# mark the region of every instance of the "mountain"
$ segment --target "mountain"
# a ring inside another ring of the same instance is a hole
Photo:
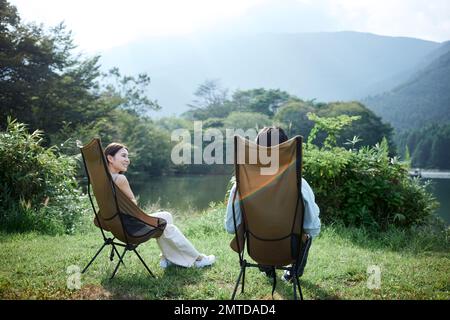
[[[320,101],[355,100],[386,89],[374,90],[376,85],[410,70],[428,55],[439,47],[440,43],[411,38],[381,36],[367,33],[349,32],[264,34],[235,36],[216,33],[215,36],[199,35],[187,37],[153,38],[112,49],[103,53],[101,63],[105,69],[117,65],[125,74],[134,74],[147,71],[152,80],[148,95],[159,101],[163,108],[159,115],[181,114],[189,108],[185,105],[193,100],[193,94],[199,85],[208,79],[220,79],[221,86],[230,90],[255,88],[280,89],[305,99],[316,99]]]
[[[427,55],[426,59],[430,59],[426,65],[424,60],[414,69],[414,73],[410,76],[408,80],[391,90],[381,94],[363,99],[362,102],[385,120],[389,122],[398,130],[410,129],[423,127],[428,124],[445,123],[450,121],[450,42],[445,42],[434,51]]]
[[[388,77],[379,82],[373,84],[368,87],[366,92],[366,96],[375,95],[389,91],[396,87],[401,85],[408,81],[419,71],[423,69],[428,66],[430,62],[450,50],[450,41],[447,41],[438,46],[437,45],[437,49],[433,50],[422,58],[418,60],[417,64],[410,68]]]

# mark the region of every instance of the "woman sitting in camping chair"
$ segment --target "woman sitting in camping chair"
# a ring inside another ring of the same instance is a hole
[[[302,178],[301,187],[301,192],[303,199],[305,209],[304,214],[303,230],[304,230],[302,241],[306,244],[301,247],[302,251],[300,255],[304,257],[302,263],[298,265],[297,272],[300,277],[302,275],[307,261],[307,257],[312,240],[315,237],[320,233],[321,222],[319,216],[320,211],[318,206],[315,201],[314,193],[306,180]],[[282,129],[277,127],[265,127],[257,134],[256,143],[262,146],[267,147],[275,146],[288,140],[288,137]],[[233,200],[236,189],[236,183],[231,188],[228,202],[225,223],[226,232],[234,234],[235,233],[235,229],[233,217]],[[236,223],[238,227],[242,220],[239,202],[239,198],[237,195],[235,203]],[[281,278],[286,281],[290,281],[293,277],[287,269]],[[266,269],[260,266],[260,270],[265,272],[267,276],[274,276],[273,269]],[[271,141],[271,137],[278,137],[277,141]]]
[[[174,224],[172,214],[168,212],[158,212],[150,215],[166,220],[167,224],[162,235],[156,239],[162,253],[160,265],[163,269],[171,265],[177,265],[185,267],[195,267],[200,268],[212,265],[215,261],[215,256],[200,254],[192,244]],[[127,147],[119,143],[111,143],[106,147],[104,152],[113,181],[125,194],[129,198],[136,204],[137,203],[126,176],[122,174],[127,171],[130,161]]]

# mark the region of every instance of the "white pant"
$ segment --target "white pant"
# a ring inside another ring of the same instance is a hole
[[[185,267],[191,267],[200,254],[191,243],[173,223],[173,218],[171,213],[163,211],[164,212],[157,212],[150,215],[164,219],[167,223],[166,227],[162,235],[156,239],[162,253],[170,262]]]

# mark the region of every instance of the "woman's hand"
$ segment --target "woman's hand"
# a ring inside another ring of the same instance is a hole
[[[303,233],[302,238],[302,242],[305,243],[306,243],[306,242],[310,236],[308,233]]]

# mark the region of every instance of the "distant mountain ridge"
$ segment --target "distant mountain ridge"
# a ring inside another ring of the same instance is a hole
[[[148,94],[159,101],[163,108],[159,115],[181,114],[189,108],[185,105],[193,100],[193,91],[207,79],[220,79],[223,87],[231,89],[248,89],[261,87],[284,90],[301,98],[321,101],[356,100],[385,90],[389,88],[376,91],[377,84],[382,83],[414,68],[430,54],[440,47],[440,43],[411,38],[378,36],[373,34],[353,32],[324,33],[266,34],[242,36],[206,36],[150,39],[110,50],[104,53],[101,60],[104,68],[117,66],[125,73],[147,72],[153,80]]]
[[[416,65],[413,66],[409,69],[403,71],[389,78],[384,79],[380,82],[373,85],[367,90],[367,95],[375,95],[383,93],[391,90],[411,80],[411,79],[418,71],[423,69],[427,67],[430,63],[432,61],[449,51],[450,51],[450,41],[446,41],[448,42],[444,42],[434,50],[418,61]]]
[[[398,130],[421,128],[428,124],[445,123],[450,121],[450,42],[445,42],[437,49],[429,54],[426,58],[434,60],[428,61],[427,65],[423,62],[418,66],[408,80],[391,90],[375,96],[372,96],[362,100],[365,104],[386,121],[390,122]]]

